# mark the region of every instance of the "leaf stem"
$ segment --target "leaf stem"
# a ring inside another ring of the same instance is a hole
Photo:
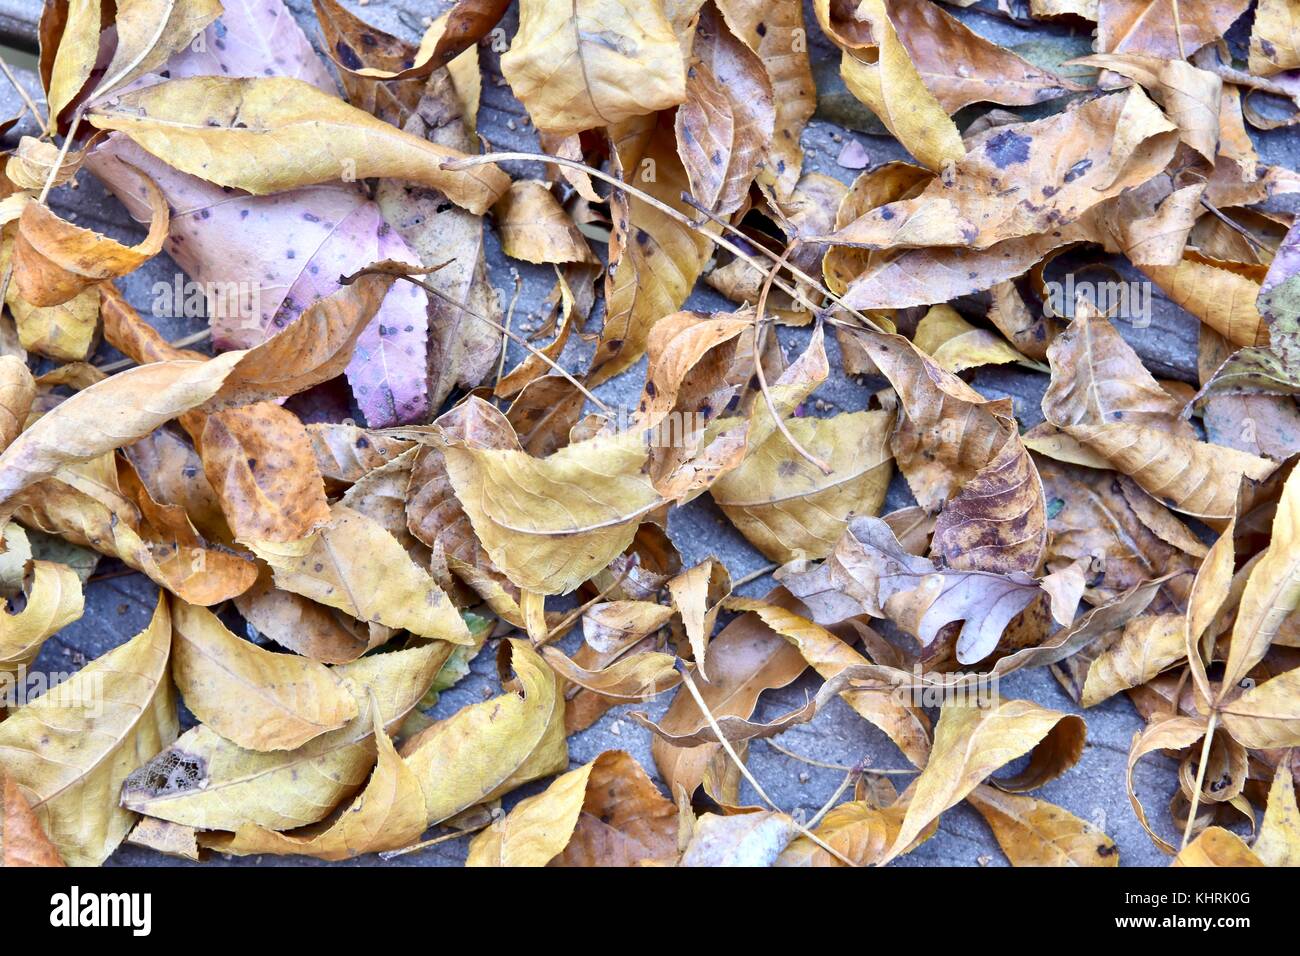
[[[587,173],[633,196],[683,225],[703,235],[716,245],[743,260],[757,271],[766,274],[768,270],[758,262],[753,255],[743,250],[729,240],[700,229],[698,223],[675,208],[615,176],[580,162],[543,154],[511,151],[490,153],[445,161],[441,165],[444,169],[459,170],[479,165],[515,161],[538,162],[561,166]],[[882,331],[876,323],[858,311],[844,304],[841,298],[828,290],[823,284],[787,263],[786,268],[794,275],[811,286],[871,330]],[[774,285],[815,313],[821,310],[822,306],[813,302],[799,290],[782,281],[776,281]],[[730,231],[738,232],[735,227],[727,226]],[[850,323],[835,323],[854,327]]]
[[[678,672],[682,674],[684,684],[703,714],[726,754],[749,784],[772,809],[779,813],[785,813],[771,798],[738,755],[722,730],[708,706],[684,663],[679,660]],[[851,867],[856,867],[855,863],[824,841],[809,829],[791,817],[795,829],[838,860]]]
[[[1195,820],[1209,759],[1211,745],[1219,714],[1216,709],[1211,714],[1204,737],[1194,788],[1190,798],[1190,807],[1182,838],[1181,848],[1185,848],[1189,841],[1193,825]]]

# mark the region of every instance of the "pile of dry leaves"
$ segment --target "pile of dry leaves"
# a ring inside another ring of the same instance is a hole
[[[928,839],[949,807],[972,803],[1014,864],[1115,866],[1119,853],[1102,829],[1028,793],[1070,771],[1084,750],[1085,720],[996,691],[1013,670],[1049,666],[1082,709],[1126,693],[1148,723],[1129,750],[1129,797],[1150,837],[1185,865],[1300,864],[1293,747],[1300,743],[1300,428],[1300,234],[1281,200],[1300,191],[1297,173],[1260,163],[1248,130],[1291,123],[1279,103],[1300,103],[1300,13],[1290,0],[1032,0],[1032,14],[1097,28],[1093,56],[1036,64],[979,36],[931,0],[813,0],[814,25],[797,0],[519,0],[514,34],[500,26],[508,0],[459,0],[414,44],[376,29],[334,0],[314,0],[328,65],[279,0],[49,0],[41,22],[42,129],[7,156],[1,204],[6,343],[0,365],[1,678],[22,674],[49,638],[82,615],[88,549],[147,576],[161,590],[148,628],[0,720],[0,863],[99,865],[126,839],[182,856],[280,854],[339,859],[465,836],[469,865],[863,865],[888,863]],[[888,737],[915,770],[890,777],[858,766],[813,819],[783,813],[745,763],[747,744],[810,720],[835,697]],[[843,85],[916,160],[871,167],[850,185],[804,170],[801,134],[817,106],[809,31],[830,39]],[[740,598],[720,560],[685,567],[664,530],[670,510],[705,494],[777,571],[767,598]],[[1199,388],[1155,378],[1119,330],[1135,302],[1100,295],[1150,284],[1200,322]],[[171,344],[113,284],[165,249],[202,292],[211,333]],[[658,781],[622,750],[570,770],[567,740],[616,705],[676,694],[660,718],[632,713],[652,742]],[[501,53],[498,78],[526,108],[541,153],[495,153],[475,131],[485,79],[479,46]],[[488,278],[488,232],[510,258],[555,267],[549,315],[525,336]],[[149,230],[134,246],[81,227],[50,209],[51,192],[93,175]],[[1132,791],[1132,767],[1158,751],[1182,761],[1170,808],[1183,847],[1165,842]],[[1043,380],[1042,422],[1025,431],[1009,398],[986,399],[967,370],[1013,362]],[[422,713],[484,647],[496,648],[501,693],[434,722]],[[829,334],[861,394],[861,410],[818,415]],[[1121,254],[1140,282],[1058,284],[1050,264]],[[824,681],[806,704],[771,721],[754,717],[759,696],[812,671]],[[592,390],[624,372],[645,380],[634,407],[615,407]],[[735,303],[728,313],[679,311],[700,279]],[[917,504],[880,515],[895,467]],[[1244,16],[1249,60],[1235,62],[1222,36]],[[776,325],[804,327],[801,354],[786,355]],[[100,335],[126,359],[91,365]],[[589,364],[559,361],[585,342]],[[180,733],[179,700],[198,722]]]

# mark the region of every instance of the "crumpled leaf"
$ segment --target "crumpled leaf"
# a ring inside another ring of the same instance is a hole
[[[1181,867],[1252,867],[1265,865],[1234,832],[1213,825],[1202,832],[1198,837],[1180,851],[1171,865]]]
[[[1084,707],[1090,707],[1123,690],[1144,684],[1164,670],[1186,657],[1183,615],[1164,614],[1137,618],[1128,623],[1118,641],[1106,649],[1090,665],[1084,685],[1081,702]]]
[[[17,356],[5,355],[0,357],[0,451],[6,449],[24,428],[37,391],[35,381],[25,362]]]
[[[685,66],[681,50],[659,0],[631,4],[621,0],[579,0],[568,7],[540,0],[521,0],[520,23],[509,50],[501,58],[502,73],[538,128],[559,136],[612,125],[679,104],[685,99]]]
[[[32,663],[46,640],[60,629],[81,617],[84,610],[84,598],[81,581],[74,570],[65,565],[37,560],[30,563],[30,583],[23,588],[25,601],[21,609],[14,611],[15,602],[5,600],[0,612],[0,675],[17,672],[18,668]],[[13,550],[19,537],[11,524],[5,532],[5,547]],[[19,578],[25,580],[20,568]]]
[[[371,656],[336,668],[333,673],[345,682],[361,712],[346,726],[323,735],[295,750],[260,753],[239,748],[202,724],[192,729],[128,779],[122,793],[122,805],[147,815],[198,828],[235,831],[246,825],[284,831],[319,821],[365,780],[375,762],[374,726],[369,705],[369,692],[377,698],[385,731],[391,731],[422,698],[451,651],[450,643],[435,642],[415,648]]]
[[[725,566],[715,558],[710,558],[668,580],[667,587],[673,606],[680,615],[691,649],[694,660],[702,678],[707,680],[706,657],[708,641],[711,637],[722,603],[731,591],[731,578]]]
[[[775,811],[760,811],[729,816],[707,813],[697,820],[693,837],[678,865],[685,867],[760,867],[773,866],[796,832],[793,821],[786,814]]]
[[[174,599],[172,606],[174,642],[172,672],[188,708],[205,724],[239,747],[259,751],[293,750],[326,732],[339,729],[358,715],[357,704],[342,681],[321,664],[293,655],[272,653],[234,635],[209,610]]]
[[[558,201],[545,184],[534,180],[519,180],[512,182],[494,208],[494,212],[503,250],[507,255],[533,263],[590,262],[593,257],[582,235]]]
[[[774,136],[775,108],[772,84],[763,61],[737,37],[711,4],[702,10],[691,49],[694,58],[687,70],[685,102],[678,108],[676,119],[677,148],[689,178],[694,198],[712,211],[724,215],[734,212],[743,204],[766,149]]]
[[[1241,476],[1262,479],[1275,469],[1274,463],[1231,449],[1200,442],[1181,416],[1181,407],[1161,389],[1133,351],[1107,321],[1088,309],[1057,337],[1048,351],[1053,380],[1042,400],[1046,420],[1107,458],[1117,470],[1129,475],[1145,490],[1179,512],[1207,518],[1224,518],[1232,515]]]
[[[41,202],[27,202],[19,219],[12,257],[14,280],[18,293],[32,306],[56,306],[67,302],[96,282],[127,275],[161,250],[169,228],[170,216],[165,198],[154,182],[142,171],[132,170],[137,182],[141,184],[150,214],[149,232],[139,244],[128,247],[110,238],[62,219]]]
[[[0,723],[0,751],[5,752],[5,776],[23,789],[51,842],[70,866],[97,866],[116,849],[133,824],[135,816],[112,799],[130,773],[175,739],[178,730],[175,703],[168,668],[171,633],[167,604],[161,594],[149,626],[133,639],[108,652]]]
[[[809,608],[817,624],[828,625],[862,613],[890,620],[917,638],[924,647],[931,644],[944,626],[956,621],[964,622],[957,640],[956,655],[963,665],[978,662],[993,651],[1008,624],[1043,593],[1035,580],[1020,572],[1003,575],[984,572],[943,570],[927,559],[906,553],[885,522],[867,516],[853,519],[831,555],[815,570],[785,570],[777,576],[786,587]]]
[[[1107,53],[1138,53],[1170,59],[1187,59],[1201,47],[1222,36],[1248,6],[1248,0],[1099,0],[1097,12],[1098,31],[1097,49]]]

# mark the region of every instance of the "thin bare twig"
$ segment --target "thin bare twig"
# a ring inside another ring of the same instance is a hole
[[[772,799],[740,758],[725,735],[708,706],[684,663],[679,661],[678,671],[682,674],[684,684],[704,716],[726,754],[749,784],[770,807],[779,813],[785,813]],[[795,829],[847,866],[856,867],[856,863],[828,844],[805,826],[791,818]]]
[[[807,826],[811,828],[816,826],[830,809],[832,809],[840,797],[859,774],[855,769],[849,768],[839,787],[808,822]]]
[[[399,274],[399,278],[418,286],[437,298],[486,323],[510,339],[526,349],[573,384],[587,399],[608,415],[614,415],[614,411],[590,391],[578,380],[549,357],[505,326],[457,301],[429,284],[411,275]],[[368,268],[357,271],[356,276],[372,274],[392,274],[382,271]]]
[[[5,59],[0,54],[0,69],[16,91],[40,127],[43,135],[47,134],[49,130],[47,122],[23,85],[19,83]]]
[[[534,644],[534,648],[540,648],[554,640],[595,604],[601,601],[616,588],[620,586],[630,573],[630,565],[617,579],[591,599],[573,610]]]
[[[517,270],[511,269],[514,285],[514,292],[508,307],[505,322],[505,329],[509,330],[512,326],[514,311],[522,289],[522,280]],[[508,337],[503,334],[493,390],[494,396],[501,382],[504,372],[508,348]]]
[[[733,582],[731,586],[733,591],[766,575],[777,569],[780,566],[774,562],[758,568],[737,580]]]
[[[800,442],[793,436],[785,422],[784,417],[778,410],[770,393],[763,368],[762,351],[766,328],[762,323],[773,279],[797,245],[797,241],[788,246],[781,259],[766,275],[757,302],[754,323],[754,342],[755,370],[758,383],[768,409],[780,433],[797,453],[816,467],[825,475],[833,474],[833,468],[804,448]]]
[[[1227,226],[1238,233],[1258,251],[1262,251],[1272,255],[1276,254],[1276,249],[1270,247],[1255,237],[1244,227],[1229,217],[1202,196],[1200,200],[1201,205]]]
[[[634,197],[681,224],[698,232],[714,244],[740,258],[759,273],[766,274],[768,270],[755,257],[727,239],[700,229],[698,223],[677,209],[615,176],[580,162],[538,153],[520,152],[496,152],[444,161],[440,167],[449,170],[460,170],[480,165],[514,161],[538,162],[561,166],[587,173]],[[875,331],[882,331],[876,322],[843,302],[839,297],[814,278],[787,264],[786,269],[859,321],[860,325],[843,322],[831,323],[852,328],[864,328]],[[821,304],[813,302],[798,288],[782,281],[775,281],[774,285],[815,313],[822,310]]]
[[[406,854],[454,840],[474,833],[485,828],[495,821],[490,820],[485,823],[469,828],[446,834],[399,849],[382,852],[378,854],[381,859],[386,861]]]
[[[1214,710],[1211,714],[1205,733],[1195,784],[1190,799],[1190,806],[1187,820],[1182,837],[1181,848],[1185,848],[1188,844],[1195,819],[1209,759],[1212,740],[1215,731],[1218,718],[1218,711]]]

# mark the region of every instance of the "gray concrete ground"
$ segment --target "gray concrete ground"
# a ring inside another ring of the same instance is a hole
[[[1117,842],[1123,865],[1161,865],[1167,861],[1141,830],[1125,797],[1124,774],[1128,745],[1141,720],[1123,695],[1087,711],[1088,745],[1081,761],[1070,773],[1039,791],[1041,796],[1102,827]],[[819,31],[810,10],[806,13],[820,90],[820,112],[804,134],[808,168],[850,183],[857,172],[835,163],[846,138],[859,140],[874,165],[907,155],[870,114],[847,95],[835,76],[838,57]],[[36,666],[51,671],[73,671],[143,628],[155,599],[155,588],[138,573],[98,580],[89,586],[85,616],[49,641]],[[782,746],[825,764],[903,767],[906,763],[888,740],[836,700],[813,721],[783,735]],[[737,578],[766,563],[704,497],[673,513],[668,531],[688,564],[716,554]],[[1195,381],[1196,320],[1157,293],[1152,326],[1120,329],[1159,376]],[[814,812],[838,787],[843,773],[798,762],[760,741],[750,747],[750,767],[783,809]],[[943,815],[938,834],[896,865],[1007,865],[1005,859],[979,815],[962,804]],[[986,37],[1051,61],[1085,53],[1089,39],[1085,30],[1047,23],[1016,24],[978,9],[949,9]],[[523,121],[523,109],[501,82],[497,55],[483,48],[485,78],[479,131],[496,148],[536,149],[535,135]],[[624,716],[630,708],[661,714],[670,695],[649,704],[616,708],[570,741],[572,764],[577,765],[612,747],[629,751],[653,774],[648,733]],[[63,215],[75,215],[79,223],[126,239],[140,234],[120,207],[91,177],[83,175],[78,189],[60,189],[51,200]],[[988,396],[1010,396],[1025,427],[1042,420],[1038,406],[1047,377],[1019,367],[978,372],[973,383]],[[514,268],[524,279],[516,316],[538,315],[554,280],[551,270],[505,260],[493,237],[489,244],[493,283],[508,297]],[[499,690],[490,646],[474,662],[470,676],[442,696],[431,716],[444,717]],[[417,39],[429,4],[406,0],[378,0],[357,11],[375,25]],[[1073,713],[1078,710],[1047,671],[1017,672],[1002,684],[1002,693]],[[1136,783],[1159,826],[1169,828],[1164,808],[1176,785],[1173,763],[1155,756],[1139,766]],[[0,40],[34,50],[36,0],[0,0]],[[833,411],[863,408],[873,388],[841,375],[836,344],[828,339],[833,377],[818,393]],[[178,269],[164,254],[119,284],[134,305],[147,307],[153,282],[171,282]],[[1291,133],[1281,130],[1255,137],[1263,160],[1300,169],[1300,145]],[[462,839],[395,859],[389,865],[459,865],[468,843]],[[759,716],[773,716],[799,704],[816,682],[806,678],[761,700]],[[601,389],[604,401],[633,405],[643,380],[643,363]],[[167,865],[181,862],[136,847],[123,846],[108,865]],[[701,285],[687,305],[701,310],[732,308],[724,299]],[[585,368],[589,345],[573,340],[563,357],[567,368]],[[894,480],[885,510],[913,503],[903,481]],[[289,1],[312,37],[318,40],[308,0]],[[169,339],[199,328],[193,320],[159,322]],[[17,98],[6,84],[0,92],[0,116],[16,113]],[[805,331],[782,329],[781,338],[793,351],[807,338]],[[226,860],[217,856],[210,863],[283,865],[280,859]],[[741,590],[750,596],[764,593],[772,583],[761,578]],[[531,784],[507,800],[507,805],[545,785]],[[540,167],[520,166],[511,172],[540,177]],[[503,25],[513,34],[516,18],[512,9]],[[354,862],[360,866],[379,862],[371,856]],[[117,566],[104,560],[100,574]],[[1240,26],[1231,35],[1240,47]]]

